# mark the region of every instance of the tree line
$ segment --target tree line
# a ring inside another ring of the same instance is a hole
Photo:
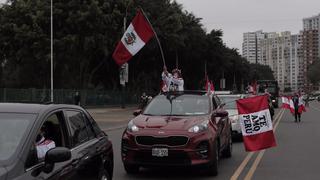
[[[177,65],[182,71],[186,89],[201,89],[204,83],[205,63],[209,77],[218,89],[219,81],[223,76],[226,80],[226,87],[230,90],[235,82],[239,90],[242,84],[246,85],[254,79],[274,79],[271,70],[268,66],[249,64],[247,60],[240,56],[237,49],[227,48],[222,39],[223,31],[218,29],[207,32],[201,23],[201,19],[189,12],[184,10],[181,4],[170,0],[162,0],[152,1],[138,0],[132,1],[124,0],[53,0],[54,85],[55,89],[91,89],[116,90],[120,89],[119,80],[119,68],[113,60],[112,55],[116,45],[123,34],[123,18],[127,12],[128,25],[139,8],[143,8],[161,41],[163,48],[168,69],[174,69]],[[50,1],[36,0],[11,0],[0,8],[0,87],[13,88],[50,88]],[[160,87],[162,64],[161,55],[156,40],[152,39],[129,63],[129,77],[128,90],[138,92],[144,91],[151,92],[158,92]]]

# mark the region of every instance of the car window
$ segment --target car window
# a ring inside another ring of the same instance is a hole
[[[224,108],[227,109],[237,109],[236,102],[236,100],[240,99],[240,97],[230,96],[221,96],[219,97],[225,104]]]
[[[0,113],[0,162],[3,161],[10,159],[18,149],[19,145],[23,142],[24,137],[28,134],[28,129],[33,122],[36,118],[36,114],[27,114],[5,113]]]
[[[87,117],[82,112],[78,111],[74,111],[68,110],[66,113],[70,127],[73,147],[75,147],[95,137],[95,135],[91,125]]]
[[[98,125],[90,115],[88,118],[90,123],[92,127],[92,129],[94,132],[96,136],[102,135],[100,134],[103,133],[101,129],[100,129]]]
[[[96,134],[94,130],[93,125],[90,121],[88,116],[82,112],[81,113],[83,118],[85,122],[88,134],[89,139],[92,139],[96,137]]]
[[[28,158],[26,162],[26,168],[32,167],[33,166],[44,161],[44,159],[46,152],[55,147],[69,147],[66,125],[63,117],[63,113],[60,111],[52,114],[47,117],[44,122],[39,129],[35,130],[37,131],[37,135],[33,141],[34,142],[31,147],[29,153]]]

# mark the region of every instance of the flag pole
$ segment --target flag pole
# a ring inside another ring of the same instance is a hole
[[[50,73],[51,78],[50,87],[51,85],[50,90],[50,97],[52,104],[54,101],[54,92],[53,94],[54,87],[53,70],[54,72],[53,65],[53,0],[51,0],[51,4],[50,9],[51,7],[50,17],[51,15],[50,20],[50,30],[51,28],[50,32],[51,36],[50,40],[51,38],[50,47],[51,51],[50,56],[50,65],[51,75]]]
[[[146,19],[150,25],[150,26],[152,30],[155,35],[155,37],[159,46],[163,62],[164,67],[166,67],[166,64],[163,51],[161,44],[156,32],[155,31],[153,27],[145,13],[143,9],[140,7],[140,9]]]
[[[179,59],[177,51],[176,52],[176,69],[178,69],[179,65]]]

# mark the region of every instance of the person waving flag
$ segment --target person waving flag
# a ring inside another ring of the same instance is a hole
[[[152,27],[146,18],[143,14],[142,10],[139,10],[137,14],[134,18],[132,22],[127,29],[117,46],[113,54],[113,58],[118,65],[120,66],[127,62],[145,46],[145,45],[155,34]]]

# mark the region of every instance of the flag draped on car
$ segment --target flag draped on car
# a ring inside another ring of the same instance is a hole
[[[241,127],[244,143],[246,151],[256,151],[276,146],[276,143],[273,131],[273,126],[269,109],[268,102],[268,95],[262,96],[257,96],[249,98],[237,100],[237,105]]]
[[[118,65],[120,66],[130,60],[135,54],[139,52],[150,39],[154,36],[154,32],[151,26],[147,20],[144,16],[141,10],[140,9],[127,29],[117,46],[113,54],[113,58]]]
[[[283,96],[282,99],[282,108],[287,109],[289,109],[291,113],[295,113],[295,110],[294,103],[291,96]],[[304,97],[300,96],[299,97],[298,112],[301,113],[305,112],[306,111],[303,98]]]

